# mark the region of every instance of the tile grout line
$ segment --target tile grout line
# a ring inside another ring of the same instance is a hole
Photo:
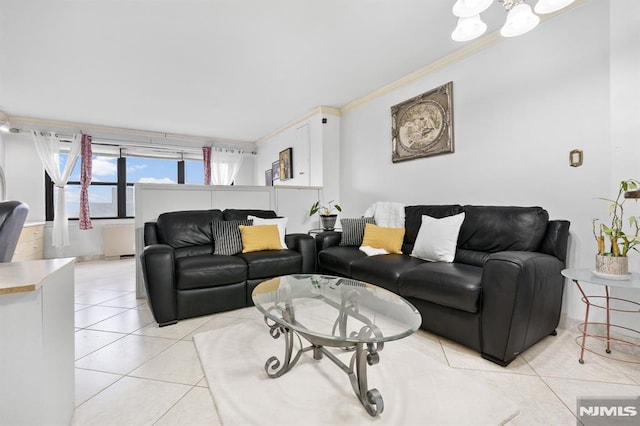
[[[523,361],[529,366],[538,378],[547,388],[553,394],[555,398],[557,398],[561,405],[565,407],[569,412],[576,420],[577,424],[580,424],[580,422],[576,416],[573,411],[552,388],[549,383],[545,379],[545,377],[538,372],[535,367],[530,364],[528,360],[524,357],[522,357]]]
[[[171,382],[163,380],[144,378],[130,375],[133,371],[150,361],[174,346],[182,340],[163,337],[158,338],[174,341],[173,343],[155,355],[145,360],[141,364],[124,374],[104,371],[93,369],[77,367],[76,362],[114,343],[123,339],[128,336],[145,337],[158,337],[156,336],[148,336],[133,334],[136,332],[148,326],[151,322],[140,327],[128,333],[122,333],[110,331],[90,329],[90,327],[131,310],[139,310],[140,306],[146,302],[143,302],[132,308],[128,307],[123,311],[112,316],[103,319],[87,326],[79,328],[75,327],[74,336],[80,330],[85,330],[117,334],[121,334],[121,337],[81,357],[74,361],[74,367],[83,370],[116,375],[120,376],[117,380],[105,387],[77,406],[74,406],[74,412],[80,407],[93,399],[117,383],[121,381],[126,377],[145,380],[150,380],[163,383],[185,385],[190,387],[185,394],[154,422],[155,425],[163,416],[189,393],[193,388],[197,387],[197,383],[193,385],[189,385],[182,383]],[[85,309],[92,307],[108,307],[100,304],[122,297],[124,295],[120,295],[113,298],[94,304],[89,304]],[[114,308],[121,308],[119,307],[111,307]]]

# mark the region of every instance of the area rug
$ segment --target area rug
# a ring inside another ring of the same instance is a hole
[[[313,359],[311,351],[304,353],[298,363],[287,374],[275,379],[268,378],[264,370],[265,361],[274,354],[281,360],[285,349],[282,338],[272,339],[264,322],[247,320],[238,324],[194,335],[195,343],[222,425],[351,425],[375,424],[380,425],[501,425],[518,414],[517,406],[485,385],[477,382],[419,350],[424,343],[417,340],[426,338],[416,335],[395,342],[388,342],[380,353],[380,363],[368,368],[369,388],[378,388],[384,400],[384,411],[375,419],[368,415],[353,392],[347,375],[327,358],[317,361]],[[343,351],[338,357],[347,364],[351,354]]]

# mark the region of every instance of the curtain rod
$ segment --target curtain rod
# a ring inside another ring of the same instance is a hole
[[[106,146],[125,148],[129,147],[134,148],[141,148],[164,151],[201,153],[203,147],[179,145],[175,145],[162,143],[154,144],[153,138],[148,141],[150,142],[131,141],[123,139],[117,139],[113,138],[96,136],[92,143],[93,145]],[[228,150],[235,150],[242,151],[246,154],[257,155],[256,150],[251,147],[246,147],[235,145],[230,145],[219,143],[210,144],[202,146],[210,146],[213,148]],[[11,127],[11,133],[30,133],[32,130],[41,131],[37,129],[27,129],[19,127]],[[68,135],[55,131],[52,133],[57,133],[63,142],[71,142],[72,135]],[[245,150],[251,148],[251,151]]]
[[[226,147],[238,149],[245,147],[244,149],[255,151],[255,143],[245,141],[195,136],[163,132],[148,131],[83,123],[78,123],[39,119],[37,118],[17,116],[9,116],[9,120],[11,124],[12,132],[16,133],[34,130],[40,131],[42,127],[46,128],[63,129],[67,129],[82,133],[83,131],[88,134],[92,132],[111,134],[117,134],[149,138],[151,143],[154,138],[159,139],[181,141],[201,144],[201,146]],[[21,124],[26,127],[20,127]]]

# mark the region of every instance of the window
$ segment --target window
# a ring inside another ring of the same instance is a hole
[[[91,218],[125,218],[134,216],[134,184],[139,182],[154,183],[185,183],[185,162],[168,159],[162,159],[146,157],[114,157],[95,155],[92,159],[92,181],[88,189]],[[81,162],[79,158],[70,176],[66,189],[67,213],[70,220],[79,218],[81,184],[80,179]],[[45,173],[46,220],[53,220],[58,189],[53,184],[49,176]],[[193,183],[203,184],[203,165],[201,161],[189,161]],[[68,155],[64,153],[59,156],[62,168],[66,163]],[[199,179],[196,173],[200,173]]]
[[[187,160],[185,163],[185,184],[197,184],[201,185],[204,184],[204,165],[203,161]]]
[[[173,160],[138,157],[126,157],[127,184],[139,183],[177,183],[177,162]]]

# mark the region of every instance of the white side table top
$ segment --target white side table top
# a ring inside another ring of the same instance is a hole
[[[604,277],[594,274],[594,271],[586,268],[571,268],[569,269],[565,269],[561,272],[563,276],[575,281],[600,285],[605,286],[627,288],[635,288],[640,289],[640,274],[634,272],[630,273],[627,279],[613,279]]]

